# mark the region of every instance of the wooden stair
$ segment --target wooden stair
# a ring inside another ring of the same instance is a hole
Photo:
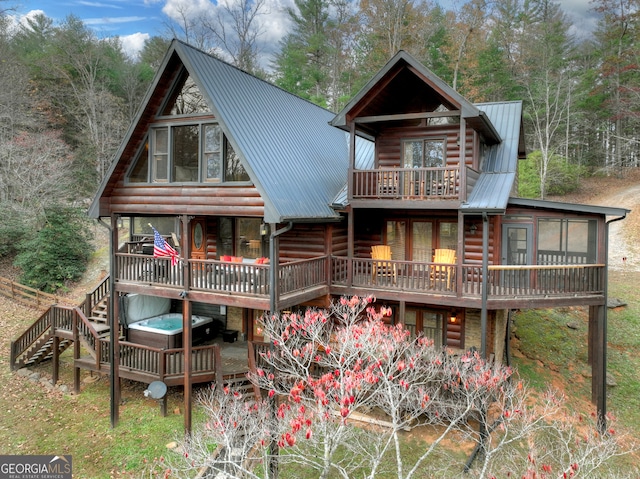
[[[87,319],[91,322],[92,326],[100,339],[107,338],[110,334],[110,328],[108,320],[108,296],[106,296],[92,308],[90,315]]]
[[[94,306],[88,319],[93,322],[97,323],[108,324],[108,296],[107,296]]]
[[[34,344],[29,350],[25,352],[23,361],[20,361],[21,367],[35,365],[47,360],[53,358],[54,352],[53,344],[55,339],[52,335],[48,335]],[[61,338],[58,344],[58,354],[61,354],[74,342],[69,339]]]

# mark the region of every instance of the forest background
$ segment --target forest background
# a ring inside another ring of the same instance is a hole
[[[260,46],[269,16],[263,0],[229,0],[212,15],[190,16],[186,9],[178,21],[166,20],[163,35],[149,38],[137,58],[127,56],[118,37],[101,38],[78,18],[71,15],[59,24],[41,14],[18,24],[13,22],[11,0],[0,0],[0,217],[0,256],[16,254],[31,239],[54,214],[65,225],[70,217],[67,208],[86,209],[111,162],[173,37],[179,38],[291,92],[336,112],[400,49],[406,50],[472,102],[523,100],[528,160],[521,162],[520,196],[545,198],[575,187],[582,175],[613,174],[640,165],[638,137],[640,118],[639,26],[640,0],[596,0],[590,3],[599,20],[596,28],[588,37],[574,38],[569,34],[571,23],[559,4],[549,0],[470,0],[449,9],[429,0],[295,0],[295,7],[288,10],[291,25],[266,69]]]

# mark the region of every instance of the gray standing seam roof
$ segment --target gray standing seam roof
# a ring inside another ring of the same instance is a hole
[[[265,221],[272,222],[300,219],[310,220],[337,218],[337,214],[329,205],[343,186],[348,172],[348,143],[343,132],[329,125],[335,114],[272,85],[190,46],[174,40],[174,46],[195,82],[207,98],[226,135],[236,151],[265,202]]]
[[[141,115],[153,95],[158,82],[172,55],[177,54],[204,97],[265,203],[264,220],[270,224],[296,220],[305,221],[339,219],[339,215],[331,206],[332,201],[344,185],[348,170],[348,141],[344,132],[329,125],[334,113],[296,96],[178,40],[173,40],[139,111],[117,153],[115,158],[89,209],[89,216],[97,217],[101,198],[110,181],[116,165],[120,161],[125,147],[141,119]]]
[[[495,214],[503,213],[506,209],[516,178],[518,163],[518,154],[522,117],[522,102],[518,101],[508,102],[482,103],[476,105],[480,110],[485,112],[503,140],[498,144],[489,146],[477,181],[466,202],[461,207],[463,213],[491,212]]]

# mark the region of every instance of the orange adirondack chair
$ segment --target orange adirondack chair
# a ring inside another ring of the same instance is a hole
[[[434,266],[432,272],[432,279],[435,281],[441,281],[446,285],[447,289],[451,289],[453,285],[453,279],[455,271],[456,257],[456,251],[451,249],[436,249],[433,259]]]
[[[378,277],[390,278],[395,285],[397,273],[395,264],[391,262],[391,257],[392,255],[390,245],[376,245],[372,247],[371,256],[373,260],[372,269],[372,282],[376,284]]]

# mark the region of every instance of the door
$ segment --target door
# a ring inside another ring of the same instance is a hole
[[[503,265],[516,266],[524,266],[532,264],[532,225],[528,224],[503,224],[502,237],[502,249],[501,262]],[[506,287],[515,291],[524,288],[529,288],[531,281],[530,274],[532,270],[528,268],[520,270],[516,268],[502,271],[501,280],[500,282],[501,286]]]
[[[191,258],[196,259],[206,259],[206,226],[204,218],[197,218],[191,221]]]

